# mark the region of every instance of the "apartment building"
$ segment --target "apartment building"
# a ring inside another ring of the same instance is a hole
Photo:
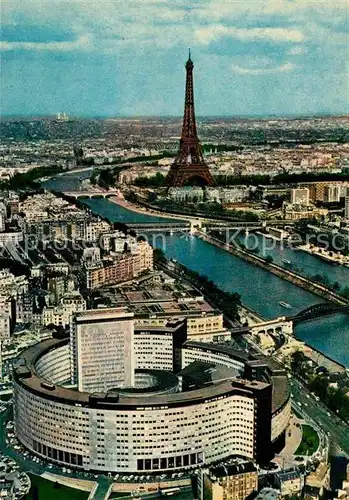
[[[131,252],[126,252],[113,255],[91,265],[85,266],[86,284],[88,289],[92,289],[125,281],[130,280],[138,276],[144,271],[149,271],[153,269],[153,249],[147,242],[143,241],[138,243],[137,251]]]
[[[198,481],[199,489],[199,500],[220,500],[224,499],[231,500],[245,500],[250,495],[258,490],[258,474],[255,465],[251,462],[243,462],[235,465],[222,466],[214,467],[210,469],[201,471],[201,476]]]

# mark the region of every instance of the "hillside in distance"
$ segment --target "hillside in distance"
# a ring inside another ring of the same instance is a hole
[[[22,119],[1,119],[0,124],[0,135],[3,140],[25,141],[65,139],[81,140],[87,138],[114,138],[118,143],[140,144],[172,141],[180,136],[181,126],[181,117],[141,117],[139,118],[90,119],[70,119],[66,121],[61,121],[54,118]],[[295,119],[262,119],[203,117],[198,117],[198,132],[202,141],[211,141],[215,143],[240,144],[293,143],[332,142],[349,142],[349,117],[322,117]]]

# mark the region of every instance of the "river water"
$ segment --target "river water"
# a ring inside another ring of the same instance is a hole
[[[331,283],[337,282],[342,288],[349,287],[349,267],[342,266],[326,262],[317,257],[302,250],[288,247],[274,240],[267,238],[261,234],[254,234],[247,237],[239,233],[237,239],[247,245],[248,248],[254,248],[258,246],[259,251],[258,255],[264,256],[271,255],[275,263],[284,267],[284,261],[286,260],[290,262],[296,272],[307,277],[313,277],[319,275],[327,277]]]
[[[227,291],[235,291],[241,294],[243,303],[267,319],[283,315],[292,315],[311,305],[322,302],[322,299],[260,268],[254,266],[214,246],[188,234],[176,233],[172,235],[149,235],[149,242],[154,246],[162,248],[168,256],[213,280],[218,286]],[[338,314],[328,317],[302,323],[295,328],[296,336],[349,368],[349,316]],[[349,269],[341,266],[332,266],[302,251],[276,246],[273,250],[267,249],[266,253],[272,255],[276,263],[281,264],[283,259],[290,260],[296,267],[298,271],[310,275],[320,274],[328,277],[331,282],[337,281],[342,286],[349,286]],[[126,223],[157,222],[167,220],[148,215],[135,213],[123,208],[108,200],[99,198],[82,200],[93,212],[102,215],[112,221],[118,221]],[[53,180],[45,185],[50,188],[69,190],[77,187],[71,185],[71,175],[69,179],[59,178],[59,186]],[[279,305],[279,301],[288,302],[293,308],[286,309]]]

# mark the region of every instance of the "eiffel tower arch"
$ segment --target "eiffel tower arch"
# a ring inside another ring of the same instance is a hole
[[[189,57],[186,63],[186,78],[185,101],[182,131],[177,155],[166,178],[166,185],[174,187],[181,187],[187,185],[195,185],[210,186],[214,185],[214,181],[209,169],[204,160],[201,145],[197,135],[195,115],[194,102],[193,71],[194,66],[189,52]]]

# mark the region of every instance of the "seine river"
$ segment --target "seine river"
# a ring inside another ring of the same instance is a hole
[[[323,301],[322,299],[294,285],[275,276],[197,238],[183,233],[176,233],[172,235],[149,235],[149,242],[155,246],[163,248],[167,256],[208,277],[224,290],[241,293],[243,303],[260,314],[267,320],[281,315],[294,314],[309,306]],[[349,367],[349,316],[339,314],[306,322],[297,326],[295,332],[297,337],[336,360]],[[283,249],[278,246],[273,249],[266,249],[264,253],[272,255],[276,263],[282,263],[282,258],[292,262],[299,272],[311,275],[319,274],[328,277],[331,282],[337,281],[341,286],[349,286],[349,269],[341,266],[332,266],[304,252],[290,249]],[[165,221],[165,219],[132,212],[107,200],[98,198],[82,200],[95,213],[100,214],[112,221],[118,221],[130,224],[133,223]],[[70,190],[76,187],[72,178],[60,177],[59,182],[51,181],[45,185],[50,188]],[[279,300],[291,304],[292,309],[288,310],[279,305]],[[260,249],[264,238],[260,236]]]

